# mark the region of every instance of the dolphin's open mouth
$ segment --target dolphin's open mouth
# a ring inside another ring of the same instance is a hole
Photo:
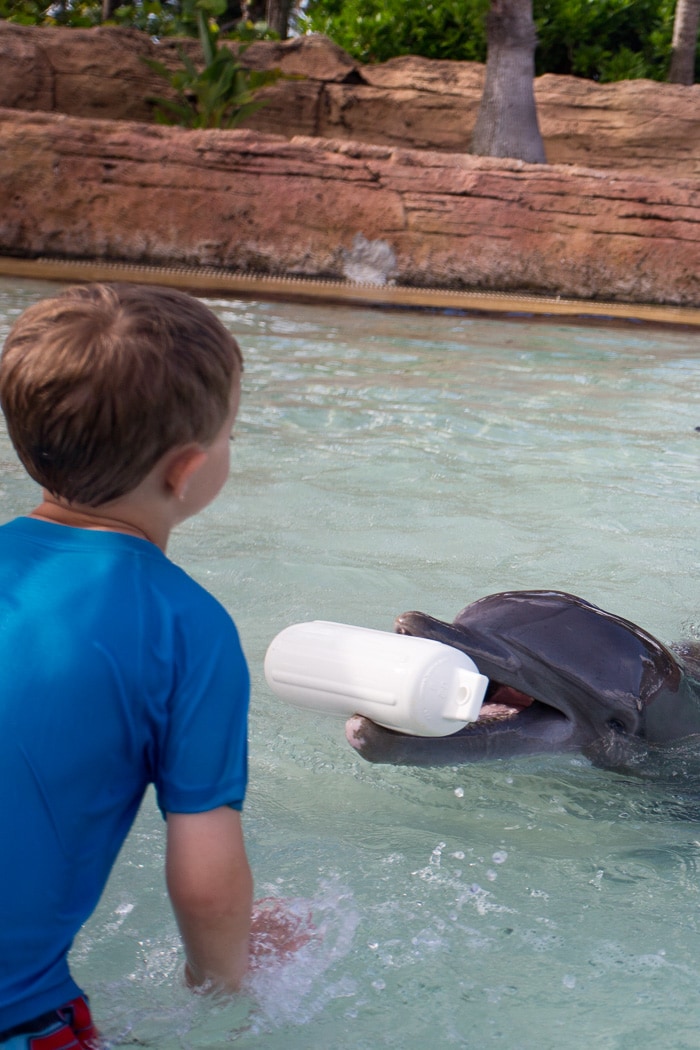
[[[466,653],[489,679],[489,685],[478,719],[449,735],[438,737],[418,737],[383,727],[360,715],[351,716],[346,723],[346,739],[362,757],[371,762],[416,765],[443,765],[537,753],[579,750],[592,740],[591,729],[580,724],[563,697],[560,705],[555,694],[542,696],[519,689],[517,660],[511,660],[505,646],[497,652],[494,644],[486,654],[484,639],[472,634],[470,641],[465,639],[465,629],[460,625],[451,625],[420,613],[404,613],[394,621],[395,632],[411,636],[431,638]],[[512,681],[499,681],[501,674]]]
[[[557,706],[555,701],[526,693],[511,685],[503,683],[491,677],[478,719],[460,731],[459,736],[473,735],[478,737],[520,734],[529,741],[539,740],[554,746],[564,746],[575,730],[574,722],[564,709]],[[451,644],[452,638],[439,637],[440,631],[434,633],[429,629],[425,629],[425,618],[414,625],[414,617],[423,615],[409,613],[397,618],[394,627],[396,633],[413,636],[423,636],[435,637],[444,644]]]
[[[523,710],[533,704],[534,698],[511,687],[495,682],[490,682],[479,716],[480,721],[508,719],[516,716]]]
[[[515,717],[536,702],[534,697],[520,691],[514,687],[491,680],[483,702],[478,721],[483,723],[490,722],[504,721]],[[396,620],[395,629],[396,633],[408,636],[414,636],[412,631],[408,627],[403,617]]]
[[[565,712],[552,704],[527,695],[510,686],[491,681],[477,721],[466,726],[461,732],[465,734],[471,732],[496,734],[518,732],[531,741],[537,739],[555,746],[563,746],[573,733],[575,725]]]

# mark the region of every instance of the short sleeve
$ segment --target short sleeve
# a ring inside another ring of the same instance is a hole
[[[174,674],[165,717],[162,721],[154,780],[158,803],[162,812],[196,813],[227,805],[241,810],[247,786],[247,723],[250,687],[249,672],[234,622],[224,608],[206,592],[198,592],[197,597],[175,620],[173,628]]]

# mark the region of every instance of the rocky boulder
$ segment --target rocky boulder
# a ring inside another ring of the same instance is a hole
[[[0,215],[0,252],[10,255],[115,259],[129,262],[210,266],[262,273],[347,278],[356,247],[373,246],[388,279],[414,286],[523,292],[581,298],[700,306],[700,187],[697,180],[478,158],[463,154],[297,136],[290,139],[254,131],[189,131],[126,121],[107,121],[14,109],[0,112],[0,182],[4,192]]]
[[[375,144],[463,153],[469,146],[483,84],[484,68],[480,64],[401,57],[379,65],[360,65],[325,37],[311,36],[278,43],[258,41],[245,52],[242,62],[257,69],[279,68],[286,76],[264,92],[268,102],[245,126],[268,133],[354,140]],[[143,58],[157,58],[172,69],[178,65],[180,47],[198,62],[200,51],[196,40],[156,42],[140,31],[102,27],[90,30],[23,27],[0,21],[0,106],[83,117],[151,121],[153,110],[148,97],[167,94],[167,85],[150,71]],[[634,80],[604,86],[574,77],[547,76],[537,79],[534,88],[548,162],[600,168],[663,172],[673,176],[700,176],[700,85],[689,87]]]

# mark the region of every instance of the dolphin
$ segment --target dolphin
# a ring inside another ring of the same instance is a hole
[[[467,653],[491,682],[478,720],[451,736],[427,738],[411,736],[381,727],[357,714],[346,722],[346,738],[362,757],[372,762],[428,766],[448,765],[534,753],[579,751],[595,764],[613,769],[633,766],[640,753],[700,734],[700,647],[695,642],[674,651],[628,620],[605,611],[572,594],[548,589],[494,593],[471,603],[449,624],[420,612],[407,612],[395,619],[396,632],[434,639]]]

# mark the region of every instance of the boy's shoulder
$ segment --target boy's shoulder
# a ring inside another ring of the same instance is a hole
[[[18,517],[0,526],[0,578],[15,575],[21,565],[22,572],[49,573],[60,590],[80,592],[98,586],[103,597],[121,595],[122,600],[141,604],[149,598],[166,603],[171,613],[180,614],[190,620],[200,617],[231,620],[229,613],[210,591],[150,541],[120,532],[69,527],[28,517]]]

